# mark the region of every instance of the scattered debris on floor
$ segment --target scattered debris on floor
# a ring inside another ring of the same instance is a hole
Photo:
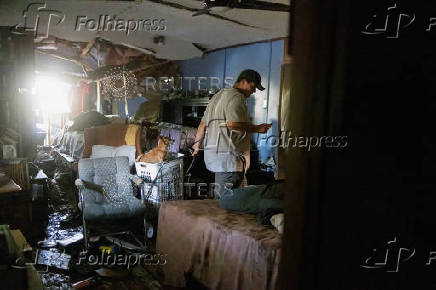
[[[57,166],[53,169],[53,163],[47,152],[43,152],[39,155],[41,161],[35,163],[49,171],[48,198],[48,219],[46,223],[32,229],[32,236],[40,238],[32,240],[35,262],[35,266],[39,273],[46,289],[163,289],[156,278],[159,272],[156,267],[150,266],[150,270],[146,269],[147,266],[136,264],[126,266],[101,264],[93,262],[89,257],[104,257],[108,259],[113,255],[124,255],[130,259],[139,255],[138,248],[133,245],[127,244],[116,238],[101,239],[91,242],[91,246],[88,250],[85,263],[83,253],[84,244],[80,211],[77,208],[77,195],[71,170]]]

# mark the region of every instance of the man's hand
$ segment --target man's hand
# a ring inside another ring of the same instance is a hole
[[[192,147],[193,150],[191,154],[193,156],[197,155],[200,149],[200,145],[198,144],[201,142],[195,142],[195,143]]]
[[[200,122],[200,124],[197,130],[195,141],[192,147],[193,151],[191,154],[193,156],[197,155],[200,149],[200,146],[202,143],[205,133],[206,124],[204,122]]]
[[[197,148],[193,148],[193,150],[191,154],[193,156],[197,155],[199,151],[199,149]]]
[[[265,133],[271,128],[272,124],[268,124],[265,123],[257,125],[257,133],[263,133],[261,134]]]

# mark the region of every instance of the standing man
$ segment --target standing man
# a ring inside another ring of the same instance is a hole
[[[241,72],[235,84],[230,88],[221,90],[213,96],[208,105],[197,131],[195,142],[193,146],[194,151],[191,155],[196,155],[200,149],[200,145],[204,142],[204,159],[207,169],[215,173],[215,191],[220,197],[224,192],[224,187],[227,183],[227,188],[234,188],[239,187],[250,164],[250,133],[266,133],[271,126],[271,124],[252,125],[246,103],[246,99],[256,92],[256,88],[260,90],[266,89],[261,84],[261,77],[258,72],[248,69]]]

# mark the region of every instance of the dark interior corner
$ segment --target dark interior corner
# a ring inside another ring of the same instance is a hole
[[[434,199],[432,192],[434,175],[432,167],[434,139],[431,135],[431,111],[435,104],[433,83],[434,73],[433,62],[436,55],[431,51],[436,39],[428,29],[434,10],[424,4],[408,1],[392,3],[375,1],[356,2],[346,1],[332,1],[322,4],[309,1],[295,1],[295,15],[291,32],[293,67],[292,75],[294,104],[292,116],[304,111],[304,117],[290,120],[293,131],[300,131],[307,135],[348,136],[349,145],[345,151],[325,151],[321,153],[288,152],[288,172],[294,172],[290,177],[289,191],[294,193],[287,196],[285,217],[298,220],[297,225],[287,220],[284,241],[288,241],[283,254],[290,261],[286,267],[282,264],[283,289],[429,289],[435,287],[432,275],[431,254],[435,236],[430,229],[434,223],[432,206]],[[372,22],[382,28],[389,8],[396,5],[391,11],[387,29],[383,32],[364,34],[365,24]],[[317,19],[309,25],[304,26],[308,19]],[[402,28],[414,17],[414,21],[406,28]],[[404,14],[400,21],[398,12]],[[290,271],[295,275],[284,275]]]

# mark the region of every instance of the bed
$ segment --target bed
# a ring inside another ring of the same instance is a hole
[[[187,287],[187,280],[190,275],[203,285],[210,289],[275,289],[277,279],[282,240],[280,235],[276,229],[263,226],[258,222],[255,215],[245,214],[228,211],[219,207],[217,200],[184,200],[180,201],[170,201],[163,204],[159,212],[157,240],[157,253],[166,254],[167,263],[163,266],[164,278],[164,284],[175,287]]]

